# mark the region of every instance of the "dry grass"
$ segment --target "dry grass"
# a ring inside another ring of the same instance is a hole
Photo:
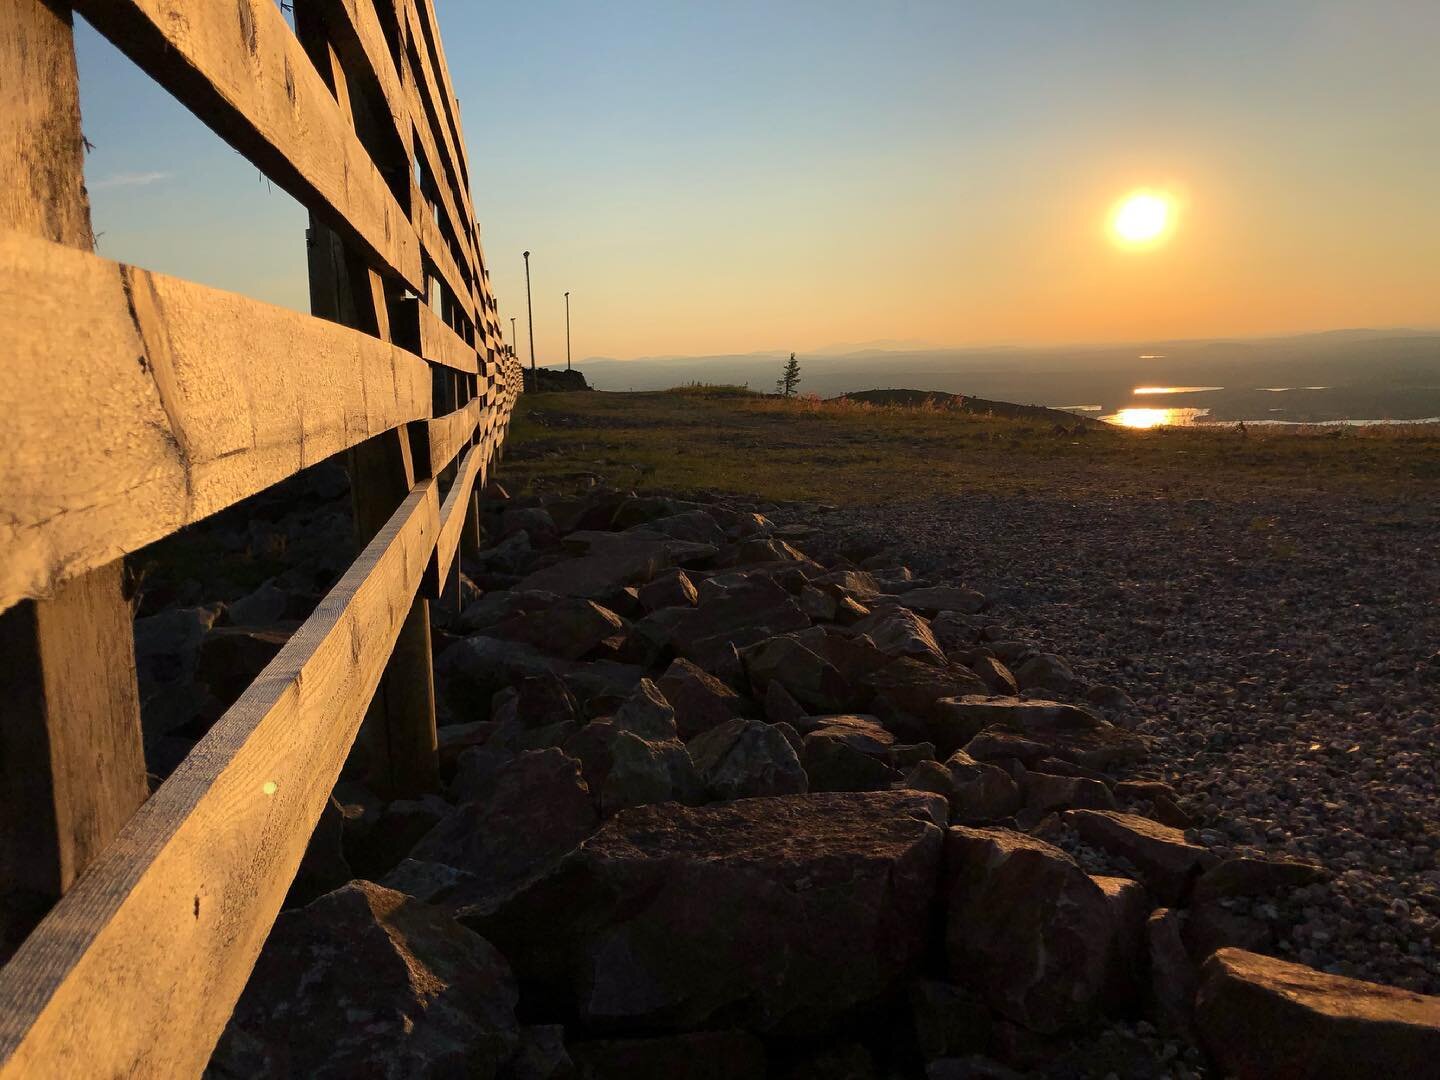
[[[672,489],[712,489],[835,502],[885,502],[967,491],[1041,492],[1171,498],[1233,498],[1252,494],[1326,490],[1433,498],[1440,487],[1440,425],[1346,428],[1217,428],[1130,430],[1108,427],[1066,427],[1047,420],[1017,419],[959,412],[942,406],[909,407],[807,397],[784,400],[729,387],[687,387],[668,392],[553,394],[522,397],[508,446],[505,474],[511,484],[550,488],[597,482]]]

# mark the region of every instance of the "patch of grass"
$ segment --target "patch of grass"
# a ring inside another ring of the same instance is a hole
[[[1440,483],[1440,425],[1352,428],[1339,438],[1333,429],[1252,428],[1243,436],[1233,428],[1128,430],[1109,426],[1066,427],[1048,420],[806,397],[786,400],[750,393],[708,393],[681,388],[666,392],[522,395],[507,445],[505,475],[508,484],[550,490],[592,482],[676,490],[706,489],[840,503],[907,501],[971,491],[1166,498],[1235,498],[1262,493],[1329,491],[1433,496]]]
[[[734,398],[761,397],[760,392],[752,390],[747,385],[725,384],[709,384],[698,382],[693,382],[664,390],[665,394],[685,397],[706,398]]]

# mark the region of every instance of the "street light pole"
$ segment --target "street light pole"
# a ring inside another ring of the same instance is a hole
[[[570,292],[566,291],[564,294],[566,303],[566,331],[567,353],[567,372],[571,370],[571,354],[570,331],[570,306],[569,302]]]
[[[529,337],[532,379],[536,383],[534,388],[538,390],[538,380],[536,374],[535,348],[533,334],[533,310],[531,302],[531,291],[529,261],[530,251],[523,251],[523,256],[525,264],[527,295],[527,315],[529,331]]]

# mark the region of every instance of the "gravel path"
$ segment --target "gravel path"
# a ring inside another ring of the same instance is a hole
[[[1249,912],[1272,923],[1283,956],[1338,973],[1440,994],[1440,589],[1440,508],[1317,496],[1250,502],[1108,500],[1074,503],[1050,497],[969,496],[920,506],[844,512],[872,535],[886,535],[926,577],[960,581],[991,596],[1000,622],[1069,660],[1076,674],[1089,682],[1118,684],[1133,696],[1143,719],[1138,731],[1158,737],[1156,753],[1135,775],[1171,782],[1201,816],[1201,839],[1221,851],[1301,857],[1330,867],[1334,878]]]

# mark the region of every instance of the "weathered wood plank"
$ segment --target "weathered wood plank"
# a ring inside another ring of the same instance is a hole
[[[443,98],[444,117],[451,129],[457,150],[461,185],[468,190],[470,169],[461,123],[459,104],[449,73],[436,15],[430,0],[413,0],[410,5],[421,25],[438,86]]]
[[[0,960],[7,956],[110,842],[147,796],[130,608],[122,590],[123,566],[112,559],[72,578],[42,599],[23,600],[0,614],[0,924]],[[0,226],[35,235],[37,244],[61,243],[88,253],[94,244],[83,178],[83,143],[69,8],[31,0],[0,4],[0,81],[6,97],[0,115]],[[61,394],[83,371],[42,373],[32,390]],[[49,460],[51,471],[69,467],[64,453]],[[4,562],[13,556],[8,544],[0,542]],[[3,459],[22,452],[6,444]],[[5,364],[6,382],[20,375]]]
[[[438,534],[438,499],[433,482],[421,482],[310,617],[47,918],[0,974],[0,1077],[193,1076],[200,1074],[242,988],[282,902],[418,588]]]
[[[485,452],[478,446],[471,446],[459,462],[456,477],[441,507],[437,542],[425,575],[422,591],[432,599],[441,599],[472,505],[471,496],[478,478],[482,486],[484,481]]]
[[[419,241],[404,213],[273,0],[237,0],[232,4],[197,4],[180,0],[81,0],[75,5],[96,28],[269,177],[353,243],[377,265],[402,278],[416,292],[423,290]]]
[[[363,64],[374,77],[393,124],[411,153],[416,154],[436,180],[437,195],[448,226],[460,245],[460,266],[473,269],[475,262],[473,208],[465,196],[457,205],[454,185],[444,182],[445,167],[435,142],[435,135],[418,98],[407,50],[401,50],[398,69],[391,54],[372,0],[297,0],[297,13],[310,6],[325,14],[338,47]],[[412,225],[418,226],[417,218],[412,214]]]
[[[464,406],[445,415],[431,419],[423,425],[415,425],[416,435],[420,436],[415,451],[417,462],[428,461],[429,476],[436,476],[451,463],[474,435],[481,415],[481,404],[478,399],[473,399]]]
[[[61,582],[153,541],[378,433],[430,415],[430,369],[420,358],[366,334],[225,292],[130,267],[13,233],[0,233],[0,338],[7,342],[6,378],[0,381],[0,550],[0,610],[23,598],[49,595]]]
[[[436,182],[449,182],[459,199],[459,206],[467,216],[467,221],[474,222],[474,213],[462,158],[453,136],[446,99],[438,86],[425,33],[414,4],[406,4],[404,13],[409,27],[410,45],[408,57],[414,77],[415,100],[413,114],[417,128],[428,121],[444,162],[446,172],[444,176],[436,175]]]
[[[425,360],[469,374],[477,373],[479,363],[475,349],[441,321],[430,307],[417,298],[409,298],[398,306],[395,327],[396,341],[420,355]]]
[[[472,323],[478,317],[472,286],[455,262],[449,246],[438,223],[432,215],[428,205],[412,178],[412,198],[418,201],[415,228],[426,256]]]

